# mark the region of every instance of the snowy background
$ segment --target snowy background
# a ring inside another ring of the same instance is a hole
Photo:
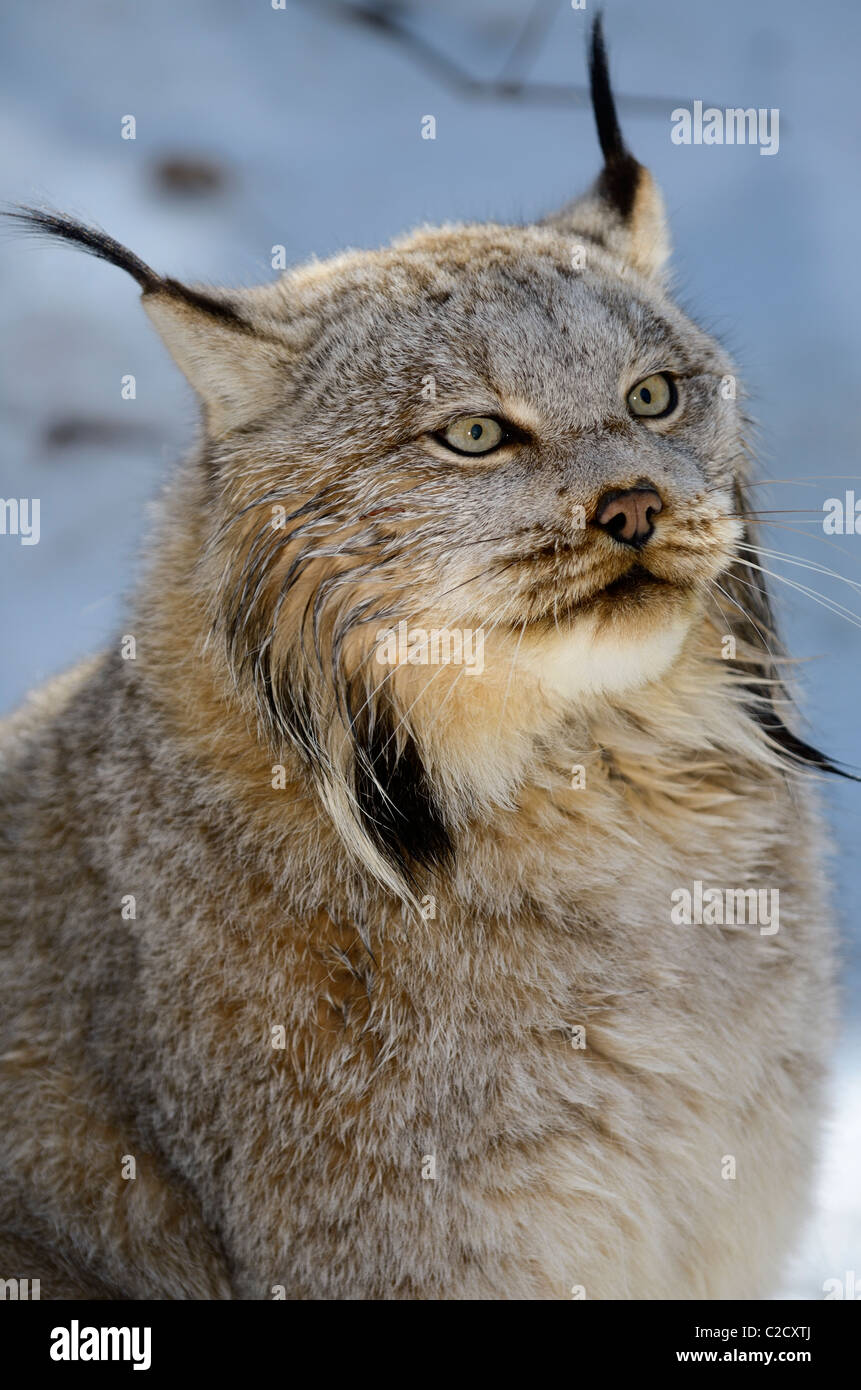
[[[291,0],[279,11],[267,0],[42,0],[5,0],[0,25],[0,198],[45,202],[98,222],[162,273],[228,285],[269,280],[271,247],[282,243],[290,261],[383,241],[423,220],[524,219],[542,214],[580,190],[599,168],[589,112],[563,89],[583,86],[585,32],[593,4],[580,13],[566,0],[440,0],[387,7],[392,15],[444,57],[426,59],[376,27],[344,20],[343,6]],[[740,362],[760,427],[760,477],[801,480],[756,490],[775,520],[762,543],[811,564],[834,567],[842,581],[775,557],[774,572],[819,591],[827,603],[773,581],[789,643],[799,658],[810,736],[839,760],[861,766],[858,688],[861,648],[858,614],[861,536],[823,538],[822,502],[861,484],[857,458],[861,313],[858,60],[861,49],[861,8],[852,0],[734,0],[694,5],[688,0],[607,0],[605,21],[628,144],[659,178],[671,214],[681,301],[725,341]],[[0,713],[13,707],[31,686],[104,643],[117,626],[147,522],[147,503],[195,433],[195,404],[137,305],[137,288],[122,273],[79,254],[6,238],[0,248],[0,497],[40,497],[42,537],[37,547],[0,536]],[[828,789],[836,841],[835,894],[844,929],[845,1029],[834,1070],[834,1102],[815,1218],[781,1292],[821,1298],[823,1281],[861,1268],[861,1007],[861,854],[861,788],[846,783]],[[780,108],[780,153],[766,158],[754,148],[671,144],[670,111],[699,99],[708,105]],[[527,63],[530,88],[519,96],[476,84],[517,72]],[[137,400],[121,400],[121,376],[136,375]],[[425,114],[437,117],[436,141],[419,138]],[[125,115],[136,118],[136,140],[119,138]]]

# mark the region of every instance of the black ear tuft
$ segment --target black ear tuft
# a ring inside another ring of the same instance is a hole
[[[69,243],[87,251],[97,257],[124,270],[134,278],[145,292],[162,288],[162,279],[139,258],[100,229],[88,226],[65,214],[49,209],[17,207],[3,212],[3,216],[17,222],[25,232]]]
[[[611,87],[606,49],[603,36],[602,17],[600,13],[594,19],[591,32],[589,62],[590,92],[600,145],[606,163],[616,162],[629,154],[623,140]]]
[[[631,215],[643,168],[627,150],[620,128],[611,86],[600,12],[595,18],[592,24],[589,58],[590,92],[600,146],[606,164],[599,180],[599,189],[605,200],[626,220]]]
[[[203,291],[196,290],[172,278],[160,276],[132,252],[100,229],[88,225],[55,210],[23,207],[1,210],[0,215],[19,225],[24,232],[73,245],[125,271],[135,279],[145,294],[167,294],[233,327],[246,328],[245,320],[227,302]]]

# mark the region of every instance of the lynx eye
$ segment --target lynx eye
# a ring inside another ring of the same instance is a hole
[[[467,454],[485,454],[496,448],[506,437],[505,431],[500,422],[492,417],[479,417],[465,416],[456,420],[440,433],[439,438],[455,451]]]
[[[678,401],[678,394],[673,379],[664,372],[650,376],[641,381],[628,393],[627,402],[629,409],[634,416],[655,418],[668,415],[675,409]]]

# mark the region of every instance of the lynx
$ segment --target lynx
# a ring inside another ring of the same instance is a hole
[[[536,224],[426,226],[378,251],[353,251],[286,271],[273,285],[234,291],[191,286],[160,275],[104,233],[47,210],[19,209],[18,224],[82,247],[137,278],[144,308],[202,402],[202,441],[172,478],[128,616],[108,650],[38,692],[2,728],[0,1274],[41,1279],[42,1298],[241,1299],[568,1299],[754,1298],[770,1294],[806,1210],[834,1012],[831,922],[816,785],[831,764],[795,733],[767,595],[744,559],[756,551],[745,502],[749,430],[734,363],[669,297],[667,225],[656,184],[623,144],[599,25],[593,28],[589,75],[604,168],[588,193]],[[695,886],[780,895],[779,930],[767,935],[742,922],[674,922],[673,904]],[[379,661],[378,641],[406,628],[482,635],[482,671],[448,659]]]

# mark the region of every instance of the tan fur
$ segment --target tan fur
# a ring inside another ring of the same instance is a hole
[[[833,1006],[830,932],[812,778],[789,767],[754,715],[779,690],[734,559],[746,526],[735,514],[745,464],[743,415],[718,389],[732,364],[665,296],[663,215],[649,180],[624,228],[591,196],[545,226],[424,228],[390,248],[297,269],[269,288],[220,295],[243,319],[238,330],[152,292],[147,308],[205,404],[207,437],[166,492],[146,577],[124,630],[136,636],[135,660],[110,652],[42,694],[4,726],[2,789],[2,1091],[0,1276],[42,1277],[44,1296],[272,1298],[505,1298],[700,1298],[768,1295],[799,1224],[813,1164]],[[454,857],[390,854],[362,813],[367,716],[379,719],[447,827]],[[603,591],[630,568],[632,555],[593,527],[572,527],[573,507],[593,518],[599,495],[645,476],[660,486],[667,505],[642,560],[653,577],[631,593]],[[403,617],[420,626],[483,626],[486,671],[376,663],[376,630]],[[671,893],[698,880],[719,886],[780,888],[780,931],[671,924]],[[456,415],[509,413],[532,438],[483,459],[454,457],[430,434]],[[677,371],[683,395],[680,418],[643,423],[628,414],[626,393],[651,370]],[[573,244],[587,245],[586,269],[571,269]],[[737,659],[722,660],[723,635],[736,636]],[[122,1156],[136,1156],[136,1179],[121,1178]],[[127,894],[136,897],[136,920],[120,917]]]

